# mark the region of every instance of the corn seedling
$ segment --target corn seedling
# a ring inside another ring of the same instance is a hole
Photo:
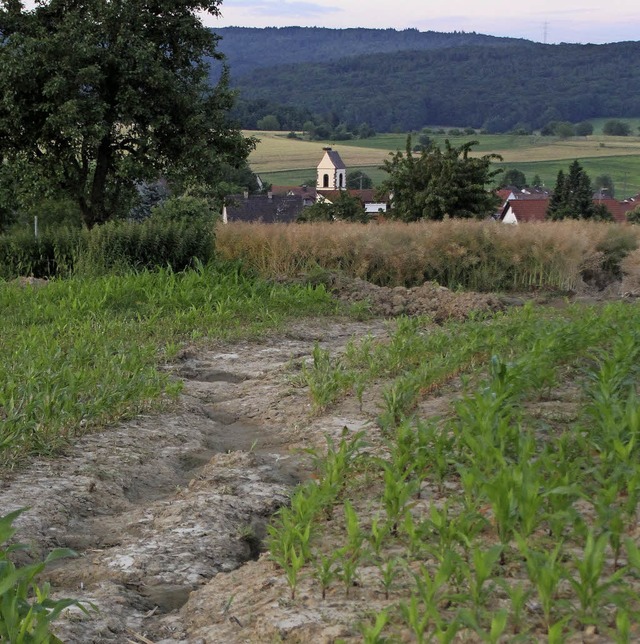
[[[371,550],[376,557],[380,557],[382,548],[384,544],[390,535],[390,527],[388,521],[383,522],[379,521],[381,516],[377,515],[373,518],[370,530],[366,538],[369,544]]]
[[[88,610],[82,602],[70,599],[54,600],[50,598],[50,587],[48,583],[38,585],[35,580],[44,570],[47,565],[62,558],[77,556],[69,549],[55,549],[41,562],[17,568],[10,559],[10,554],[18,550],[25,550],[24,546],[17,544],[6,546],[7,542],[16,532],[12,522],[25,510],[21,509],[0,517],[0,641],[6,641],[15,644],[55,644],[61,641],[50,632],[50,626],[60,615],[62,611],[71,606],[76,606],[88,615]]]
[[[388,611],[384,610],[376,614],[374,625],[362,623],[359,625],[359,629],[363,637],[364,644],[384,644],[385,640],[382,636],[382,633],[389,620],[389,616]]]
[[[556,610],[560,605],[557,599],[557,593],[561,580],[566,577],[566,571],[560,560],[563,543],[559,542],[552,551],[544,551],[531,549],[522,537],[516,533],[515,538],[521,553],[525,558],[527,572],[530,580],[535,587],[544,617],[544,623],[549,635],[562,627],[557,627],[558,620],[554,619]]]
[[[336,568],[336,562],[338,555],[338,553],[334,551],[331,555],[321,555],[316,558],[314,572],[314,576],[318,581],[320,585],[322,599],[326,599],[326,592],[330,586],[337,577],[338,571]]]
[[[605,533],[601,534],[596,538],[592,530],[589,530],[583,552],[572,559],[576,575],[569,575],[568,579],[572,586],[580,603],[581,614],[580,619],[585,624],[593,624],[597,623],[602,604],[613,599],[610,589],[620,582],[625,572],[623,568],[618,570],[605,580],[602,579],[606,560],[605,552],[609,536]]]
[[[345,369],[340,360],[332,361],[329,350],[324,351],[316,341],[312,354],[313,362],[312,366],[303,365],[303,376],[309,388],[310,395],[316,410],[322,410],[335,401],[338,396],[352,385],[354,376]]]
[[[387,521],[390,526],[390,531],[393,536],[398,536],[398,527],[399,521],[417,488],[415,480],[409,479],[407,474],[395,470],[392,465],[382,461],[384,473],[384,485],[382,501],[386,512]]]
[[[388,600],[391,588],[400,571],[401,560],[397,558],[391,558],[378,566],[381,577],[381,584],[384,590],[385,600]]]
[[[481,620],[482,610],[486,604],[492,589],[488,584],[494,573],[495,568],[502,553],[503,547],[498,545],[487,550],[483,550],[477,546],[473,547],[470,552],[471,560],[469,564],[464,564],[463,569],[467,584],[468,593],[472,604],[475,618],[478,622]]]

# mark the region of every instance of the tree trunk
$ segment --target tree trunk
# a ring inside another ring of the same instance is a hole
[[[91,186],[90,198],[88,202],[83,198],[80,204],[82,210],[86,225],[90,228],[98,224],[102,224],[108,219],[109,215],[106,210],[106,196],[107,180],[112,161],[113,156],[110,137],[107,133],[102,139],[98,148],[95,169]]]

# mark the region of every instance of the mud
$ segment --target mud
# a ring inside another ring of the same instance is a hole
[[[171,413],[143,417],[83,438],[61,457],[39,460],[2,481],[1,514],[29,505],[30,509],[17,520],[18,540],[32,544],[34,556],[42,556],[53,547],[71,547],[79,553],[78,559],[60,561],[46,574],[57,596],[76,597],[98,608],[88,616],[73,608],[56,624],[56,633],[64,642],[92,642],[160,641],[190,641],[189,621],[175,617],[194,591],[260,555],[268,518],[286,501],[293,486],[311,474],[305,448],[324,445],[324,432],[340,433],[346,419],[313,417],[307,393],[297,384],[294,377],[303,360],[308,359],[316,341],[333,352],[341,350],[352,337],[385,335],[388,324],[381,320],[360,323],[310,320],[264,342],[247,342],[196,353],[185,351],[171,371],[184,382],[184,391]]]

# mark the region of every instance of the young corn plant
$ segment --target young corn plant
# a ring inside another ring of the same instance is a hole
[[[495,569],[502,553],[503,546],[497,545],[485,550],[478,546],[474,546],[471,550],[471,560],[469,564],[463,564],[463,570],[467,585],[469,597],[471,601],[474,617],[477,623],[481,623],[483,618],[483,612],[492,591],[492,587],[488,583],[494,574]],[[500,633],[504,630],[504,626]]]
[[[616,571],[606,579],[602,579],[606,563],[606,550],[609,536],[605,533],[595,537],[593,530],[589,530],[583,552],[573,558],[573,564],[576,575],[569,574],[568,579],[580,603],[580,619],[583,624],[597,624],[603,605],[612,602],[615,598],[612,590],[622,579],[626,571],[622,568]]]
[[[398,537],[398,530],[399,522],[416,491],[417,485],[415,479],[410,479],[406,473],[398,472],[393,466],[386,462],[382,461],[382,465],[384,472],[384,486],[382,500],[385,510],[388,523],[390,527],[390,532],[394,537]]]
[[[381,584],[384,590],[385,600],[389,600],[390,592],[394,582],[400,572],[402,560],[396,557],[388,559],[383,563],[379,564],[378,568],[381,576]]]
[[[340,360],[332,361],[330,351],[322,349],[316,341],[312,354],[313,362],[312,366],[303,365],[302,374],[309,388],[311,398],[316,411],[321,411],[334,401],[353,384],[354,374],[347,371]]]
[[[50,632],[51,625],[60,615],[62,611],[71,606],[76,606],[88,615],[87,607],[77,600],[69,599],[52,600],[50,596],[50,587],[48,583],[38,585],[35,580],[44,570],[47,565],[62,558],[76,556],[74,552],[68,549],[56,549],[49,554],[44,561],[18,568],[10,559],[11,553],[26,548],[20,544],[6,545],[16,531],[12,524],[25,509],[21,509],[0,517],[0,641],[15,644],[61,644],[60,640]]]
[[[335,551],[328,555],[320,555],[315,559],[314,576],[320,584],[321,594],[323,601],[326,597],[326,592],[338,576],[338,571],[336,566],[336,562],[339,554]]]
[[[359,626],[360,633],[362,634],[364,644],[383,644],[386,640],[382,637],[382,633],[389,620],[389,615],[387,610],[383,610],[375,615],[375,620],[374,624],[361,623]]]
[[[564,618],[557,618],[557,612],[561,605],[557,597],[560,582],[566,577],[566,570],[561,561],[563,543],[559,542],[552,551],[535,550],[529,547],[524,539],[516,533],[515,537],[519,550],[525,559],[528,576],[535,589],[543,612],[544,622],[549,639],[563,628]]]

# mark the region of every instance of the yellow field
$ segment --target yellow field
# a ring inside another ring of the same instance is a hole
[[[616,137],[596,135],[588,137],[560,140],[550,137],[531,136],[519,138],[517,147],[504,147],[507,137],[499,136],[494,137],[478,135],[463,139],[476,138],[480,140],[482,149],[474,152],[474,156],[480,156],[489,152],[500,154],[506,163],[568,160],[603,157],[640,156],[640,137]],[[322,147],[330,145],[339,151],[347,167],[378,166],[390,155],[387,147],[372,147],[371,141],[361,147],[353,142],[343,145],[338,142],[334,144],[323,142],[312,142],[286,138],[286,134],[282,132],[251,132],[246,131],[245,135],[253,135],[260,139],[255,151],[250,155],[250,164],[255,172],[272,172],[315,168],[322,155]],[[495,140],[496,149],[488,149],[484,139]],[[458,145],[458,136],[451,141]],[[437,141],[446,137],[433,137]]]
[[[286,134],[281,132],[245,131],[245,135],[253,135],[260,139],[255,151],[251,154],[249,161],[252,168],[255,172],[272,172],[282,170],[295,170],[311,168],[315,168],[323,155],[322,148],[330,145],[339,151],[341,156],[347,167],[368,166],[380,165],[384,159],[388,157],[388,150],[383,149],[348,146],[340,147],[339,143],[333,145],[325,142],[312,142],[286,138]]]

